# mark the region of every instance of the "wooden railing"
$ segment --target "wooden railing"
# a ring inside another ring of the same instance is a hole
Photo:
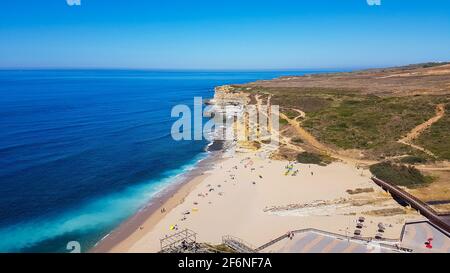
[[[257,252],[255,249],[255,247],[241,239],[230,235],[222,236],[222,240],[223,244],[240,253],[253,253]]]
[[[450,225],[441,219],[443,215],[438,213],[431,207],[427,204],[397,186],[372,176],[372,180],[377,184],[383,188],[387,190],[392,194],[400,198],[407,203],[412,207],[417,210],[431,222],[448,233],[450,232]]]
[[[295,234],[309,232],[314,232],[333,237],[348,240],[362,241],[368,243],[376,241],[377,243],[386,248],[394,249],[398,250],[409,251],[408,249],[397,248],[392,246],[393,245],[386,244],[386,242],[395,243],[399,242],[399,240],[393,239],[377,239],[370,237],[362,237],[346,236],[339,234],[334,233],[316,229],[312,228],[306,228],[308,229],[303,229],[291,231]],[[289,235],[285,234],[267,242],[254,250],[258,252],[288,237]]]

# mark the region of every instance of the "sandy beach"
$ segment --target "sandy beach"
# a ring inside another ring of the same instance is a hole
[[[358,228],[361,237],[369,239],[378,236],[380,223],[385,228],[382,237],[393,243],[399,242],[404,224],[410,220],[423,219],[418,213],[399,204],[371,180],[372,175],[362,160],[347,160],[348,157],[333,153],[334,159],[324,164],[304,164],[273,156],[280,149],[279,145],[263,142],[237,141],[228,141],[223,150],[213,152],[212,157],[191,173],[185,181],[162,196],[123,224],[95,247],[92,252],[157,252],[161,250],[161,239],[187,229],[197,233],[196,241],[220,246],[223,237],[228,235],[238,238],[254,249],[290,231],[312,228],[345,236],[352,236]],[[226,86],[217,88],[213,102],[217,105],[247,105],[249,99],[246,95],[231,93]],[[247,117],[241,114],[230,129],[235,130],[242,129],[246,133],[260,125],[246,121]],[[301,147],[290,145],[290,139],[281,136],[280,144],[284,147],[291,147],[296,154],[305,150]],[[256,103],[259,108],[264,104],[270,105],[270,98],[264,103],[256,96]],[[299,134],[305,142],[311,144],[312,136]],[[311,147],[329,155],[328,149],[319,149],[317,144]],[[359,217],[364,217],[364,224],[357,228]],[[272,138],[278,134],[278,130],[270,130]]]
[[[383,223],[386,227],[385,238],[395,240],[399,239],[402,227],[406,220],[419,219],[419,215],[397,204],[393,199],[378,188],[370,179],[370,172],[342,162],[335,162],[327,166],[310,165],[296,163],[288,174],[286,167],[290,162],[260,158],[254,153],[234,153],[215,160],[211,169],[193,178],[179,189],[150,214],[142,218],[139,226],[122,228],[122,233],[130,233],[121,240],[108,239],[109,243],[100,243],[95,252],[160,252],[160,239],[186,228],[197,233],[197,241],[213,244],[221,244],[222,236],[231,235],[242,239],[250,245],[257,247],[291,230],[313,228],[345,235],[351,235],[355,229],[357,218],[364,215],[366,220],[361,236],[372,237],[377,233],[377,223]],[[347,190],[372,189],[374,190],[357,194],[350,194]]]

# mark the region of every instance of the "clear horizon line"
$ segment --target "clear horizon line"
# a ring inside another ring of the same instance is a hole
[[[376,68],[380,68],[393,67],[392,66],[365,66],[343,67],[326,67],[304,68],[154,68],[150,67],[146,68],[142,67],[87,67],[80,66],[74,67],[51,67],[53,66],[45,67],[35,67],[31,66],[27,67],[0,67],[0,70],[125,70],[148,71],[322,71],[327,70],[332,71],[349,70],[356,70]]]
[[[343,66],[315,67],[278,67],[256,68],[181,68],[159,67],[149,67],[105,66],[0,66],[0,70],[137,70],[146,71],[144,70],[153,71],[303,71],[336,70],[354,70],[371,69],[388,68],[402,66],[422,64],[428,62],[420,62],[418,63],[381,64],[367,65]]]

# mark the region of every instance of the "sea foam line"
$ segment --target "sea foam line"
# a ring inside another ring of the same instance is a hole
[[[181,175],[195,168],[196,165],[207,157],[207,153],[201,153],[194,158],[190,163],[184,165],[177,169],[164,172],[165,178],[157,180],[152,179],[134,186],[130,187],[123,191],[108,195],[95,200],[90,201],[76,209],[71,210],[59,215],[48,218],[44,217],[0,228],[0,234],[2,238],[0,241],[0,252],[10,252],[19,251],[25,248],[31,247],[41,242],[71,233],[77,232],[81,233],[96,230],[102,231],[106,229],[110,229],[149,203],[177,180]]]

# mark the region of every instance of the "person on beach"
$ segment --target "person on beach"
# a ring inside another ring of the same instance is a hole
[[[288,231],[287,233],[287,237],[291,240],[293,239],[294,233],[292,231]]]

